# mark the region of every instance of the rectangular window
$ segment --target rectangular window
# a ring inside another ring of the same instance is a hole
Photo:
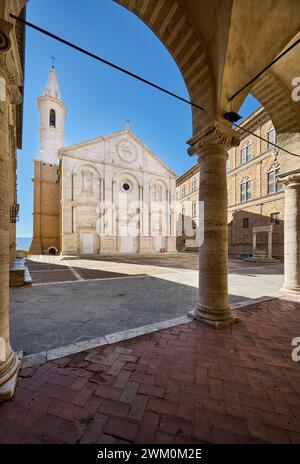
[[[182,195],[181,196],[182,198],[186,196],[186,187],[183,187],[182,190]]]
[[[251,180],[244,182],[241,185],[241,202],[245,202],[251,200]]]
[[[192,204],[192,217],[198,216],[197,215],[197,209],[196,207],[197,203],[195,202],[193,203]]]
[[[244,147],[243,149],[242,147],[241,154],[241,164],[247,163],[246,162],[246,147]]]
[[[249,145],[243,147],[241,151],[241,164],[245,164],[247,162],[251,160],[252,156],[252,148],[251,144],[247,144]]]
[[[247,144],[246,151],[246,160],[249,161],[251,160],[252,156],[252,147],[250,143],[248,146]]]
[[[195,192],[197,189],[197,181],[195,178],[192,182],[192,192]]]
[[[283,186],[282,183],[277,180],[277,178],[279,175],[279,168],[277,168],[275,172],[275,179],[276,191],[279,192],[283,190]]]
[[[249,219],[250,218],[246,217],[244,218],[243,219],[243,229],[245,229],[249,228]]]
[[[281,224],[280,223],[280,213],[278,212],[276,212],[271,214],[271,223],[275,225]]]
[[[282,183],[277,181],[277,178],[279,174],[279,168],[273,170],[268,173],[268,193],[271,194],[277,192],[281,192],[283,189]]]
[[[226,172],[227,174],[230,170],[230,161],[228,158],[226,161]]]
[[[273,144],[277,143],[276,142],[276,134],[274,129],[271,129],[268,133],[268,150],[273,149],[275,148]]]
[[[268,173],[268,193],[271,194],[275,192],[275,170],[273,170]]]

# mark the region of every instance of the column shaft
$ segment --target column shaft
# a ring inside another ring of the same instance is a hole
[[[204,241],[199,247],[199,304],[195,311],[191,314],[194,319],[201,321],[212,327],[219,329],[228,327],[239,320],[231,313],[228,302],[228,239],[227,210],[227,184],[226,167],[227,151],[225,146],[221,143],[209,143],[199,147],[200,188],[199,193],[200,207],[204,207]]]
[[[10,190],[9,165],[9,147],[8,114],[8,100],[0,101],[0,162],[1,166],[0,173],[0,265],[0,402],[12,397],[14,393],[18,370],[20,362],[16,357],[10,346],[9,327],[9,194]]]
[[[292,177],[290,181],[285,182],[285,208],[284,231],[284,273],[285,277],[284,290],[300,292],[300,174],[297,175]]]

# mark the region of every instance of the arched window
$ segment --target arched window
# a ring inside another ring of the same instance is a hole
[[[56,125],[56,114],[54,109],[51,109],[50,112],[49,123],[50,127],[54,127],[55,129]]]
[[[250,179],[248,180],[249,179],[245,180],[241,183],[241,202],[245,202],[251,200],[251,181]]]

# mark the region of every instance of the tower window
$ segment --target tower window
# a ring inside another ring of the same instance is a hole
[[[55,129],[56,125],[56,115],[55,110],[51,109],[50,112],[49,123],[50,127],[54,127]]]

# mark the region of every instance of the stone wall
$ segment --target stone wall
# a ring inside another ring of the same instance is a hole
[[[252,227],[259,225],[267,225],[271,223],[271,213],[279,213],[279,224],[274,224],[273,231],[273,256],[279,257],[283,257],[284,251],[284,191],[268,194],[268,173],[270,169],[280,167],[278,160],[278,154],[273,147],[268,148],[267,142],[259,140],[253,136],[246,135],[242,135],[242,139],[239,147],[232,148],[229,152],[229,171],[227,176],[228,202],[229,244],[229,253],[235,255],[248,254],[252,254]],[[250,128],[263,138],[267,139],[269,130],[273,127],[272,123],[266,114],[261,108],[251,122]],[[241,203],[241,183],[245,180],[251,180],[251,200]],[[252,155],[251,160],[241,165],[241,149],[249,143],[252,145]],[[261,233],[257,235],[257,248],[265,249],[267,246],[267,233]],[[243,221],[247,217],[249,221],[249,227],[243,227]]]
[[[48,253],[50,248],[54,248],[60,253],[60,188],[58,170],[58,166],[35,160],[34,163],[34,176],[33,180],[34,186],[34,202],[33,225],[33,238],[29,254],[43,254]]]
[[[271,168],[279,167],[278,154],[273,147],[269,148],[267,142],[259,139],[253,135],[240,131],[241,141],[240,145],[229,150],[227,165],[228,222],[229,226],[229,253],[239,255],[252,253],[252,226],[271,224],[271,213],[279,213],[280,223],[273,226],[273,256],[283,257],[284,239],[284,191],[268,194],[268,173]],[[176,186],[177,212],[181,212],[183,208],[188,220],[192,218],[198,226],[199,219],[192,216],[192,203],[199,200],[199,168],[197,164],[177,179]],[[243,122],[246,127],[260,137],[267,139],[269,130],[273,128],[273,124],[266,112],[261,108]],[[241,203],[241,183],[246,180],[251,180],[251,200]],[[241,150],[251,143],[251,160],[241,165]],[[257,249],[267,247],[267,234],[262,233],[257,235]],[[178,239],[179,247],[194,248],[195,244],[193,240],[187,239],[182,240]],[[192,182],[195,177],[198,181],[196,192],[192,192]],[[243,228],[243,218],[249,218],[249,225],[247,229]]]

